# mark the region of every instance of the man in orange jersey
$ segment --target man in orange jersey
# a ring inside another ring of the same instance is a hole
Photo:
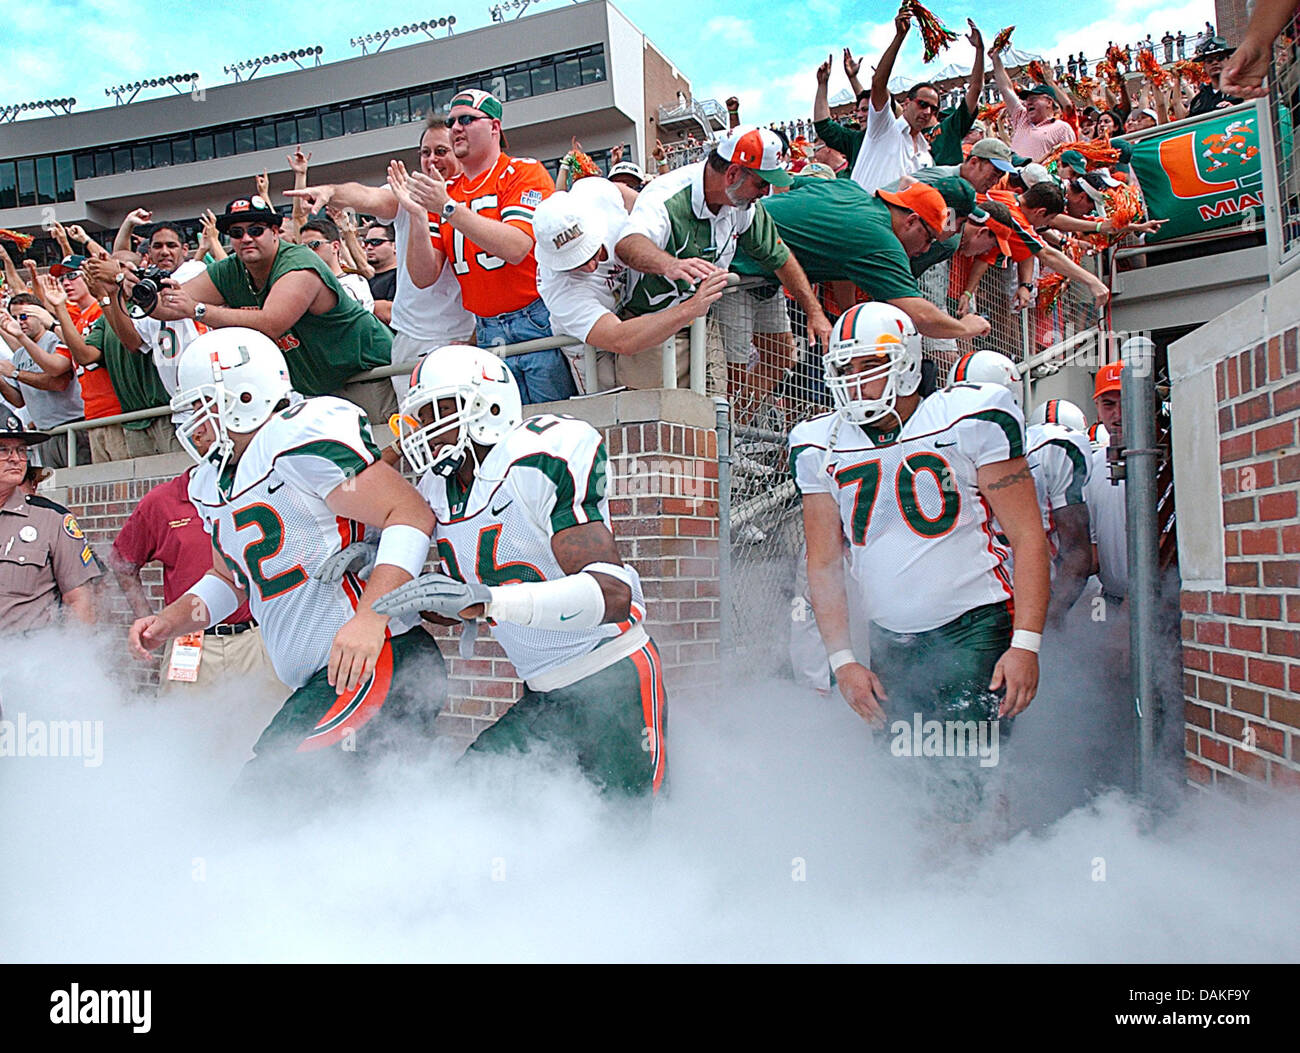
[[[460,175],[445,181],[438,172],[410,174],[405,187],[413,201],[428,211],[442,251],[435,249],[426,269],[410,260],[412,279],[419,288],[435,282],[444,262],[451,266],[460,283],[465,308],[477,317],[475,343],[485,348],[552,336],[549,312],[537,291],[532,216],[536,207],[555,190],[553,180],[543,165],[533,158],[513,158],[502,151],[501,102],[482,89],[466,89],[452,98],[449,120],[453,150],[463,169]],[[548,349],[506,359],[525,404],[562,400],[576,393],[572,374],[562,353]]]

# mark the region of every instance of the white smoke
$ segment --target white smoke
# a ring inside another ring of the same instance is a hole
[[[7,716],[104,721],[103,764],[91,769],[73,758],[0,758],[0,957],[7,961],[788,961],[1128,961],[1295,960],[1300,936],[1275,920],[1290,916],[1300,852],[1300,813],[1291,801],[1243,804],[1223,794],[1186,796],[1172,813],[1151,816],[1115,792],[1088,798],[1088,779],[1066,768],[1088,754],[1089,696],[1035,702],[1004,751],[1020,833],[993,848],[973,852],[924,819],[915,788],[883,750],[847,706],[772,680],[716,702],[672,697],[668,734],[671,788],[648,824],[599,798],[573,770],[552,757],[497,758],[470,766],[443,755],[384,773],[373,796],[298,823],[286,821],[275,799],[255,821],[233,814],[224,795],[233,768],[211,756],[212,709],[129,698],[109,667],[126,664],[114,637],[100,651],[50,635],[3,647],[0,690]],[[1223,889],[1250,889],[1250,910],[1224,910]]]

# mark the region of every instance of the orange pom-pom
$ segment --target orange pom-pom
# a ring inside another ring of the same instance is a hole
[[[1012,34],[1016,26],[1012,25],[1002,29],[995,38],[993,43],[992,50],[996,52],[1000,52],[1009,46]]]
[[[943,50],[947,49],[950,44],[957,39],[957,34],[947,29],[940,20],[917,0],[906,0],[905,9],[915,19],[920,30],[924,46],[923,61],[929,63]]]
[[[0,228],[0,239],[8,240],[15,244],[20,252],[24,252],[32,245],[34,238],[29,235],[3,228]]]

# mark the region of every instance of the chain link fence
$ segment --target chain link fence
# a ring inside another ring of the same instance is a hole
[[[726,293],[712,313],[724,334],[740,320],[755,319],[747,371],[732,361],[729,394],[731,412],[729,483],[720,487],[725,504],[722,544],[729,547],[722,590],[724,659],[733,673],[748,676],[790,676],[816,687],[826,687],[829,679],[814,669],[822,652],[807,594],[801,502],[788,465],[788,435],[796,424],[833,408],[823,381],[820,349],[809,349],[805,312],[783,292],[758,279],[746,279]],[[992,268],[984,274],[976,293],[976,309],[990,319],[991,333],[975,341],[923,340],[924,391],[944,387],[951,366],[967,351],[983,348],[1001,351],[1018,364],[1060,345],[1078,341],[1100,325],[1102,313],[1087,290],[1067,282],[1050,302],[1017,311],[1012,300],[1017,280],[1015,268]],[[933,267],[922,284],[928,299],[953,313],[969,272],[960,256],[948,267]],[[778,295],[789,318],[790,333],[763,332],[762,310],[739,308],[743,296],[760,301]],[[833,321],[836,305],[831,288],[817,290]],[[779,374],[768,387],[768,376],[774,371]]]

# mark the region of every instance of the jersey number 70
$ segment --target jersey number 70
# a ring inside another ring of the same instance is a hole
[[[914,532],[928,539],[938,538],[950,531],[956,523],[960,512],[960,495],[955,484],[955,477],[948,463],[939,455],[927,452],[918,452],[909,455],[899,464],[895,479],[895,495],[904,520]],[[882,471],[880,460],[874,459],[836,471],[835,478],[840,487],[857,486],[851,518],[851,543],[864,546],[872,513],[878,494]],[[918,501],[916,489],[916,476],[923,472],[933,475],[942,502],[938,515],[932,518],[926,515]]]

